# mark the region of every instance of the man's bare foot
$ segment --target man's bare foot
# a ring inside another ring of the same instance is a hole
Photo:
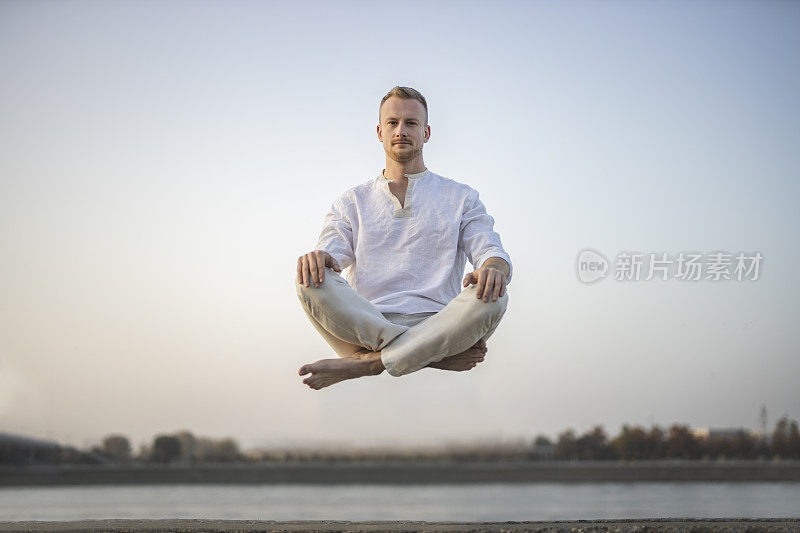
[[[460,353],[445,358],[437,362],[430,363],[427,367],[453,371],[467,371],[473,368],[479,363],[483,361],[487,350],[485,341],[481,339],[474,345],[470,348]]]
[[[311,388],[317,390],[344,380],[370,375],[379,375],[385,368],[380,358],[380,352],[371,352],[367,354],[360,354],[359,358],[353,357],[334,359],[325,359],[309,364],[303,365],[299,370],[299,375],[312,374],[302,381]]]

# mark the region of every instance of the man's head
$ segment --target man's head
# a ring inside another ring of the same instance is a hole
[[[424,96],[413,88],[396,86],[384,96],[379,107],[379,123],[377,130],[379,140],[383,143],[387,156],[401,163],[409,162],[421,155],[423,145],[430,138],[430,128],[427,123],[427,104]]]
[[[425,97],[418,91],[410,87],[394,86],[382,99],[379,108],[379,124],[381,120],[381,112],[384,105],[389,98],[394,97],[402,99],[418,101],[424,109],[425,115],[425,120],[424,125],[427,125],[428,113],[427,103]]]

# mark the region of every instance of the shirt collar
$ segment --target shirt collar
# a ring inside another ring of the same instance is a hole
[[[427,168],[420,173],[410,174],[404,174],[407,178],[413,180],[423,178],[430,174],[430,172]],[[379,174],[378,179],[382,182],[392,181],[384,177],[383,170]]]

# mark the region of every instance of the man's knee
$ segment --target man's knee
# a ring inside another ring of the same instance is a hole
[[[482,299],[478,301],[478,307],[481,308],[484,314],[493,316],[498,320],[503,316],[507,308],[508,302],[508,296],[506,292],[503,296],[498,296],[498,300],[494,301],[490,298],[488,302],[484,302]]]
[[[507,290],[502,296],[498,296],[496,301],[490,296],[488,301],[484,302],[484,300],[477,298],[477,285],[472,285],[462,292],[460,296],[471,303],[473,312],[489,315],[497,315],[502,316],[506,311],[508,303],[508,295]]]
[[[333,285],[338,282],[343,281],[335,271],[329,267],[326,267],[323,283],[319,287],[315,287],[313,282],[309,281],[309,287],[295,280],[296,291],[299,299],[305,304],[312,302],[321,302],[333,298]]]

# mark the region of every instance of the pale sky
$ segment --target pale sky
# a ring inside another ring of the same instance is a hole
[[[614,435],[622,423],[756,428],[760,405],[767,405],[770,426],[784,414],[800,419],[800,280],[795,269],[800,263],[800,4],[793,2],[439,2],[369,3],[14,1],[0,1],[0,430],[87,446],[116,431],[137,443],[183,428],[210,437],[234,436],[244,447],[295,443],[414,444],[524,438],[601,424]],[[415,87],[428,98],[432,136],[423,153],[429,170],[477,188],[515,265],[508,311],[490,342],[486,361],[466,374],[427,369],[398,379],[385,373],[314,391],[303,386],[298,367],[333,354],[302,313],[294,288],[295,259],[313,248],[329,205],[343,190],[375,178],[385,163],[375,131],[379,98],[397,84]],[[759,252],[764,256],[758,281],[578,281],[575,258],[584,247],[604,253]]]

